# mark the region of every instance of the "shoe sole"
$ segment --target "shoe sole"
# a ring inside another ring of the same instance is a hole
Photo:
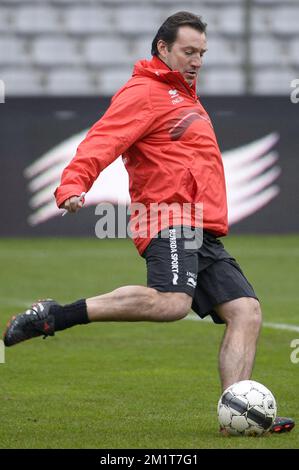
[[[294,428],[295,424],[296,423],[288,423],[290,424],[281,425],[277,425],[273,427],[270,431],[270,432],[274,434],[275,433],[282,433],[289,432]]]
[[[290,423],[283,425],[277,425],[271,429],[267,431],[264,435],[277,434],[289,432],[295,427],[295,421],[294,423]],[[227,430],[225,429],[220,429],[219,431],[223,437],[228,437],[230,436]]]

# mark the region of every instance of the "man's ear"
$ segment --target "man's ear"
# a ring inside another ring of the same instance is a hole
[[[167,43],[161,39],[157,42],[157,47],[159,55],[162,57],[160,58],[165,58],[167,57],[167,53],[169,52]]]

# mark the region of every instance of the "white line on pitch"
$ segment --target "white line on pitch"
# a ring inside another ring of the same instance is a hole
[[[265,322],[264,321],[263,326],[263,327],[280,330],[293,331],[299,332],[299,326],[295,325],[281,323]],[[194,314],[190,314],[184,319],[194,321],[201,321],[205,323],[212,323],[212,319],[209,317],[207,317],[203,320],[200,319],[200,317]]]

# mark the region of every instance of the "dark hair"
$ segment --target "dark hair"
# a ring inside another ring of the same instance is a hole
[[[159,40],[163,40],[167,44],[169,49],[176,40],[179,27],[184,26],[189,26],[203,33],[206,31],[207,24],[202,21],[200,16],[185,11],[181,11],[172,15],[166,19],[159,29],[154,39],[153,38],[151,53],[154,56],[159,54],[157,44]]]

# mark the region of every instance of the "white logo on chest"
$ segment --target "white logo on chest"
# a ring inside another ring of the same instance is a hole
[[[170,89],[168,92],[170,96],[172,104],[177,104],[183,101],[185,99],[181,97],[176,89]]]

